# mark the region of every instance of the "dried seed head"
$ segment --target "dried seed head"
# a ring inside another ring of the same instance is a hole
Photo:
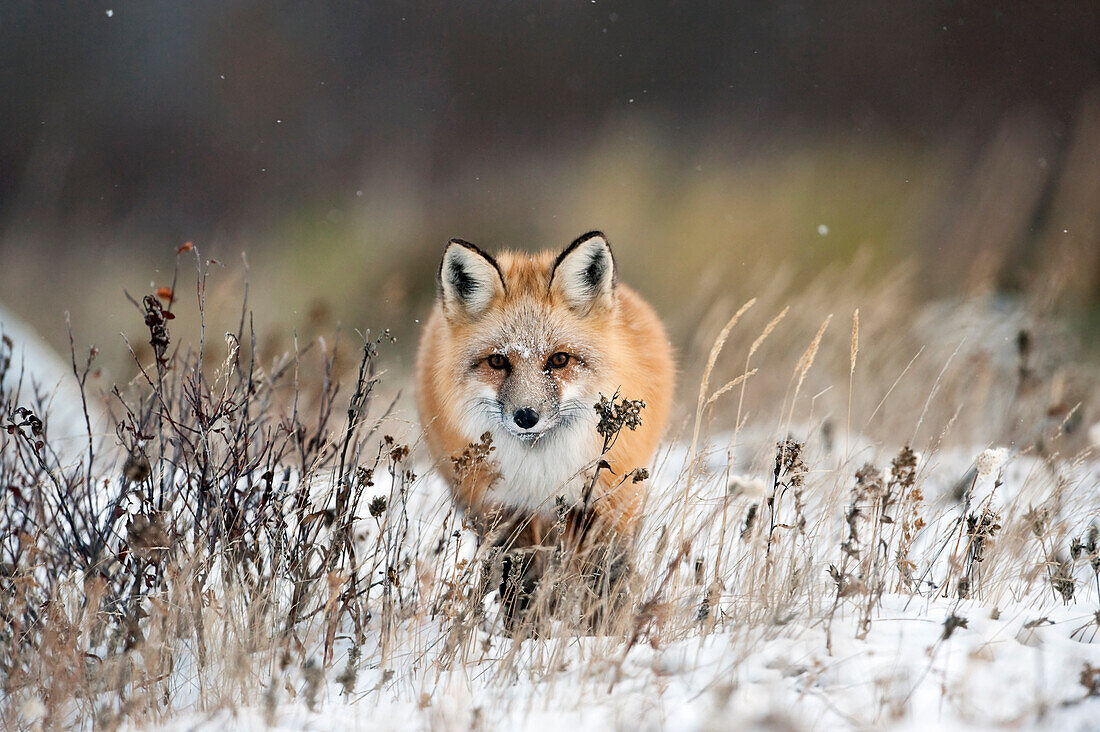
[[[140,453],[135,452],[129,455],[123,466],[123,474],[126,480],[136,483],[146,480],[151,475],[151,467],[147,458]]]
[[[482,434],[478,442],[467,445],[461,454],[451,457],[452,467],[457,478],[461,479],[475,470],[487,465],[489,456],[495,449],[492,443],[492,434],[488,431]]]
[[[641,411],[646,406],[644,401],[621,399],[614,394],[610,400],[601,394],[599,402],[593,406],[599,418],[597,430],[604,439],[606,445],[613,441],[620,431],[625,427],[632,431],[641,425]]]
[[[748,354],[748,358],[752,357],[774,329],[783,319],[790,310],[790,306],[787,306],[766,325],[764,329],[751,346]]]
[[[154,512],[151,516],[140,514],[134,515],[127,527],[127,542],[134,554],[149,561],[157,562],[167,554],[170,540],[165,524],[163,514]]]
[[[1049,519],[1049,509],[1045,508],[1036,508],[1030,505],[1023,517],[1033,534],[1040,539],[1044,537],[1047,523]]]
[[[854,374],[856,365],[859,347],[859,310],[857,307],[853,314],[853,321],[850,348],[850,374]]]
[[[866,463],[855,473],[856,483],[856,493],[858,498],[876,499],[885,494],[885,481],[883,471],[879,469],[872,463]]]
[[[1050,577],[1051,584],[1054,590],[1060,594],[1065,604],[1074,599],[1075,591],[1075,579],[1073,575],[1073,568],[1071,560],[1062,560],[1057,557],[1052,557],[1048,560],[1052,569]]]
[[[976,459],[975,466],[979,477],[985,478],[996,474],[1002,465],[1008,458],[1009,454],[1007,448],[994,448],[983,451]]]
[[[968,527],[968,534],[972,537],[983,539],[988,539],[992,537],[995,531],[1001,528],[999,512],[986,508],[980,517],[972,513],[968,517],[967,521]]]
[[[969,514],[966,521],[967,525],[967,534],[971,540],[971,548],[974,561],[980,562],[984,560],[984,554],[989,542],[993,539],[995,532],[1001,528],[999,513],[986,507],[980,517],[973,513]]]
[[[713,345],[704,370],[705,377],[700,394],[700,403],[705,395],[706,383],[718,357],[732,329],[740,319],[743,314],[755,304],[757,298],[752,298],[741,307],[730,319],[724,327]]]
[[[897,487],[904,489],[912,488],[915,483],[916,473],[916,467],[920,457],[911,449],[909,445],[905,445],[891,463],[891,473],[890,484],[892,488]]]
[[[387,510],[387,499],[383,496],[377,496],[369,503],[369,511],[372,517],[378,518]]]
[[[778,444],[775,461],[774,474],[776,481],[780,482],[780,477],[785,477],[784,481],[789,487],[797,489],[802,486],[808,467],[801,457],[803,444],[795,440],[789,438]]]
[[[832,314],[829,314],[821,325],[810,345],[801,357],[796,369],[798,376],[798,383],[796,390],[800,387],[807,373],[812,366],[821,343],[822,338],[832,318]]]
[[[145,323],[150,332],[150,344],[153,348],[158,365],[164,365],[167,361],[167,351],[170,341],[166,321],[174,317],[169,311],[165,311],[158,297],[153,295],[146,295],[142,302],[145,309]]]

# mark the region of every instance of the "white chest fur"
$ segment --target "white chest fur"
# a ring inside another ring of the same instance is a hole
[[[562,497],[568,506],[577,506],[583,501],[587,483],[585,475],[599,457],[600,443],[593,426],[588,420],[578,421],[551,431],[534,443],[521,440],[500,426],[491,427],[494,449],[490,458],[498,475],[490,487],[487,497],[490,501],[512,508],[533,512],[554,513],[558,497]]]

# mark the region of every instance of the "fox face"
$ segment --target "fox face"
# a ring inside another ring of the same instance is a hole
[[[444,252],[437,276],[438,302],[425,331],[418,356],[418,405],[432,452],[445,471],[448,460],[487,433],[492,437],[492,470],[476,479],[452,475],[452,484],[466,505],[490,504],[551,514],[559,498],[573,506],[584,500],[588,476],[601,456],[602,440],[597,430],[596,402],[618,391],[631,398],[657,400],[644,442],[634,435],[615,449],[629,450],[632,439],[643,462],[648,459],[664,422],[671,382],[671,362],[667,341],[655,315],[632,291],[617,283],[615,261],[605,236],[594,231],[579,238],[558,255],[503,253],[495,258],[466,241],[451,240]]]
[[[559,430],[572,428],[590,414],[607,365],[599,335],[601,325],[599,300],[606,297],[614,280],[614,266],[609,247],[603,238],[593,234],[587,239],[579,240],[556,261],[545,289],[514,279],[511,298],[501,266],[471,244],[455,240],[449,246],[441,263],[439,283],[444,308],[455,334],[454,345],[460,348],[468,368],[460,376],[459,386],[468,415],[469,429],[504,433],[533,446]],[[489,301],[502,300],[494,312],[486,313]],[[568,307],[558,307],[557,300],[566,300]]]
[[[459,361],[452,396],[464,437],[472,441],[487,432],[493,436],[499,472],[497,493],[503,488],[512,503],[543,504],[559,495],[576,498],[577,481],[587,464],[598,456],[599,443],[593,406],[610,384],[606,376],[611,367],[604,337],[614,282],[614,260],[606,240],[596,233],[577,240],[547,268],[534,258],[508,257],[499,262],[467,242],[454,240],[447,246],[439,271],[438,288],[451,342]]]
[[[470,407],[476,413],[471,415],[474,429],[502,430],[533,446],[561,427],[567,429],[588,409],[596,375],[594,367],[598,360],[584,345],[568,341],[550,329],[533,337],[520,340],[513,323],[502,325],[497,337],[488,338],[480,349],[473,343],[470,368]]]

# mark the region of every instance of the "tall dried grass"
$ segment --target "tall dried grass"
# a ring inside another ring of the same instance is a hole
[[[548,541],[542,572],[530,578],[510,570],[521,560],[467,525],[437,478],[418,461],[418,428],[403,422],[400,399],[381,399],[385,337],[363,336],[353,370],[339,367],[343,347],[318,341],[262,363],[246,300],[236,330],[214,348],[203,325],[209,267],[197,254],[198,346],[184,346],[175,327],[179,299],[174,288],[133,300],[148,335],[149,350],[131,349],[138,377],[111,390],[108,438],[90,431],[86,458],[66,466],[52,450],[44,397],[0,351],[0,485],[5,488],[0,549],[0,719],[5,727],[158,725],[177,714],[261,706],[273,721],[295,697],[314,709],[339,692],[358,704],[396,694],[427,710],[472,672],[502,700],[517,678],[539,685],[529,704],[549,703],[567,670],[575,687],[610,690],[631,677],[632,649],[722,633],[729,643],[723,673],[792,626],[863,637],[876,625],[883,597],[979,599],[986,604],[1072,602],[1097,581],[1097,493],[1081,470],[1091,454],[1081,426],[1097,415],[1092,371],[1066,363],[1058,327],[1039,316],[982,299],[920,309],[901,294],[904,272],[855,288],[853,272],[824,272],[792,302],[783,287],[764,292],[733,314],[703,320],[722,324],[697,362],[703,365],[694,413],[674,432],[648,478],[650,501],[626,571],[597,570],[564,539]],[[994,444],[1011,446],[1011,454],[982,455],[959,479],[958,493],[926,494],[929,476],[946,453]],[[854,312],[851,333],[832,340],[824,312]],[[527,592],[527,613],[518,624],[508,618],[508,593]],[[906,695],[885,695],[860,723],[873,724]],[[74,376],[85,389],[95,356],[75,357]],[[966,619],[958,609],[943,619],[945,639]],[[469,460],[491,459],[491,444],[470,446]],[[738,387],[737,407],[719,398]],[[479,714],[495,715],[490,697]]]

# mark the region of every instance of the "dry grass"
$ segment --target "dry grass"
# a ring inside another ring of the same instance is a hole
[[[1100,497],[1085,428],[1097,415],[1095,372],[1065,360],[1065,334],[1022,300],[1008,308],[986,297],[920,307],[907,292],[905,271],[871,280],[852,269],[822,273],[794,299],[780,277],[737,312],[720,298],[707,313],[683,362],[686,380],[700,385],[693,415],[684,415],[647,479],[652,497],[626,572],[595,571],[563,545],[550,547],[524,623],[509,623],[505,608],[521,559],[480,540],[451,504],[440,479],[421,462],[417,430],[384,382],[405,383],[400,374],[382,374],[387,337],[365,336],[355,348],[318,341],[262,363],[246,301],[234,331],[216,339],[202,327],[186,347],[176,328],[174,290],[134,300],[151,346],[133,357],[139,376],[110,394],[108,426],[91,429],[86,454],[68,463],[53,452],[42,397],[0,350],[0,486],[5,486],[0,553],[0,720],[5,728],[156,726],[187,712],[196,721],[230,710],[255,710],[271,723],[293,708],[330,709],[345,699],[365,708],[397,701],[408,725],[494,725],[550,706],[575,711],[646,689],[674,671],[639,666],[639,654],[686,647],[682,668],[707,674],[708,714],[727,714],[740,670],[768,643],[810,635],[823,639],[827,656],[875,635],[886,607],[926,606],[940,636],[927,647],[929,669],[974,612],[1017,606],[1039,618],[1064,602],[1096,609]],[[899,676],[876,682],[863,709],[832,711],[852,725],[882,724],[912,714],[918,679]],[[784,678],[811,698],[829,668],[791,666]],[[200,327],[209,269],[196,255]],[[75,376],[85,384],[95,357],[73,354]],[[1095,693],[1087,667],[1065,697]],[[477,688],[477,699],[455,712],[456,687]],[[491,458],[491,445],[471,446],[469,461]],[[1096,637],[1096,628],[1083,624],[1081,641]]]

